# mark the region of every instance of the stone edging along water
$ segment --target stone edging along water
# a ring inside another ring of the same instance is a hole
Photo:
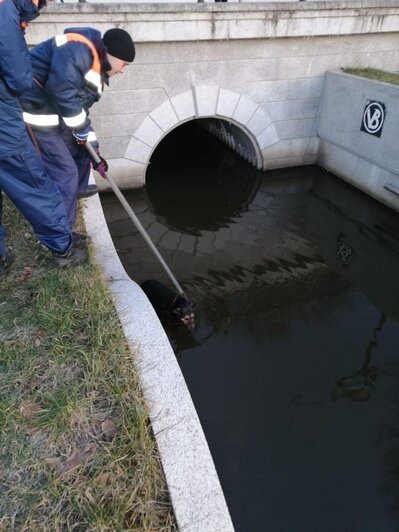
[[[227,506],[210,452],[197,414],[183,376],[165,333],[151,305],[139,286],[129,278],[120,261],[113,244],[104,216],[99,197],[96,195],[84,201],[83,214],[87,230],[92,239],[96,262],[99,264],[111,292],[116,309],[132,354],[132,361],[138,373],[140,382],[148,407],[152,426],[155,436],[179,529],[183,530],[203,532],[221,532],[234,530]]]

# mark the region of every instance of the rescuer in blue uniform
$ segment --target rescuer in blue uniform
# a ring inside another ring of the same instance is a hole
[[[88,110],[100,97],[104,86],[112,75],[124,72],[125,67],[135,59],[135,49],[131,37],[125,30],[118,28],[109,29],[102,38],[100,31],[90,28],[68,28],[62,34],[41,43],[33,48],[30,52],[34,79],[33,87],[23,96],[22,103],[25,122],[40,152],[46,169],[56,182],[63,195],[71,227],[75,225],[78,190],[87,188],[91,165],[104,177],[108,167],[104,158],[97,166],[93,163],[84,144],[89,141],[98,152],[99,146],[88,115]]]
[[[64,267],[83,262],[87,256],[87,252],[74,246],[72,240],[72,232],[68,221],[62,196],[54,182],[46,173],[42,163],[29,138],[26,131],[19,102],[19,98],[23,92],[31,89],[32,77],[29,55],[23,32],[28,23],[39,15],[39,9],[46,3],[39,0],[0,0],[0,276],[7,274],[13,259],[12,254],[5,242],[5,228],[1,225],[3,190],[30,223],[36,235],[45,246],[52,251],[57,266]]]

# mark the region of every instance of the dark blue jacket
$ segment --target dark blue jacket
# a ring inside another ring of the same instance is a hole
[[[90,125],[88,110],[100,97],[104,83],[108,83],[105,71],[110,68],[106,59],[106,49],[102,41],[100,31],[90,28],[67,28],[63,34],[40,43],[31,50],[31,61],[35,82],[30,90],[24,96],[22,101],[25,122],[35,128],[46,129],[65,125],[70,128],[78,130]],[[76,34],[85,37],[92,45],[76,40]],[[98,60],[96,69],[96,55]]]
[[[32,82],[31,69],[28,50],[20,24],[21,20],[31,21],[35,13],[28,13],[32,8],[31,0],[16,0],[16,5],[10,0],[0,0],[0,160],[19,151],[23,144],[25,126],[23,120],[18,98],[21,94],[30,89]],[[35,16],[39,15],[36,8]]]

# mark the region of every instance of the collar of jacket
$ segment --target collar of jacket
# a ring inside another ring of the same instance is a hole
[[[102,40],[100,31],[93,28],[87,27],[72,27],[64,29],[64,34],[73,33],[80,34],[88,39],[94,46],[97,51],[99,57],[101,68],[101,74],[105,74],[111,67],[107,59],[106,52],[106,48]]]
[[[44,5],[42,4],[39,8],[39,1],[33,0],[35,1],[29,0],[12,0],[18,12],[21,24],[21,29],[25,29],[30,22],[39,16],[39,9]]]
[[[77,41],[84,42],[91,49],[93,56],[93,62],[91,70],[85,74],[85,78],[87,82],[95,86],[100,95],[102,91],[104,82],[108,85],[108,75],[107,77],[104,70],[104,61],[108,64],[106,57],[106,50],[101,38],[100,32],[91,28],[69,28],[64,31],[64,35],[54,37],[58,46],[64,44],[69,41]]]

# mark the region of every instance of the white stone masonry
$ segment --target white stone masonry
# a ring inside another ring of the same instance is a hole
[[[145,175],[152,153],[167,134],[184,122],[200,118],[215,119],[214,129],[224,121],[223,129],[228,143],[260,168],[268,169],[314,163],[319,149],[317,132],[320,102],[326,71],[348,67],[372,67],[389,70],[399,70],[399,3],[395,0],[327,2],[231,3],[86,4],[49,5],[38,20],[29,26],[27,36],[31,45],[61,32],[68,26],[91,26],[103,31],[115,26],[123,27],[131,33],[137,45],[136,59],[123,75],[112,77],[100,101],[91,112],[94,127],[100,140],[102,155],[110,162],[110,173],[123,188],[145,184]],[[106,180],[97,180],[101,186],[106,186]]]

